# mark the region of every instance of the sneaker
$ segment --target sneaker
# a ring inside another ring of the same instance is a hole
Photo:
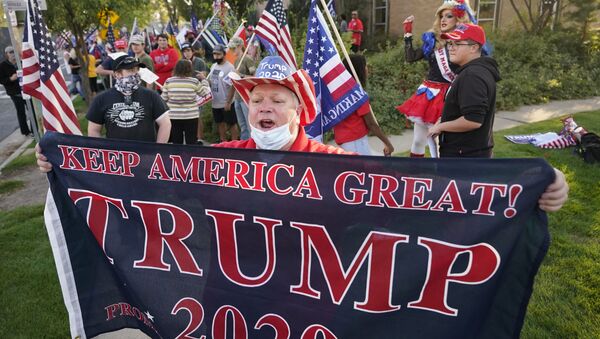
[[[196,145],[204,145],[205,142],[201,139],[199,139],[196,141]]]

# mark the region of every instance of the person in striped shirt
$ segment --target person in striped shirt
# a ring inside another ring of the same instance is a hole
[[[169,107],[169,112],[172,124],[170,139],[174,144],[183,144],[184,138],[187,145],[196,144],[196,136],[200,111],[196,99],[210,93],[210,87],[207,80],[200,81],[194,76],[194,72],[191,61],[183,59],[177,62],[173,72],[173,76],[166,80],[162,89],[162,97]]]

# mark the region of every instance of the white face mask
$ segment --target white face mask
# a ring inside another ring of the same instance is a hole
[[[263,131],[254,127],[250,124],[251,133],[251,137],[255,142],[259,149],[272,150],[279,150],[288,143],[292,140],[292,135],[290,131],[290,121],[284,125],[267,131]]]

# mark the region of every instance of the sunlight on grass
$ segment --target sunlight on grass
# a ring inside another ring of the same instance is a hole
[[[2,325],[0,327],[0,338],[69,338],[69,328],[66,311],[63,302],[53,258],[43,222],[43,205],[16,208],[8,212],[0,212],[0,271],[2,275],[0,282],[0,317]]]

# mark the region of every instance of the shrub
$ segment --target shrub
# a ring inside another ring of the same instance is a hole
[[[426,76],[427,66],[426,62],[406,63],[404,56],[404,43],[400,42],[396,47],[392,47],[389,43],[380,53],[367,55],[369,76],[366,89],[370,96],[373,111],[376,115],[381,126],[387,134],[398,134],[404,127],[405,117],[394,108],[401,104],[412,95],[418,86]]]

